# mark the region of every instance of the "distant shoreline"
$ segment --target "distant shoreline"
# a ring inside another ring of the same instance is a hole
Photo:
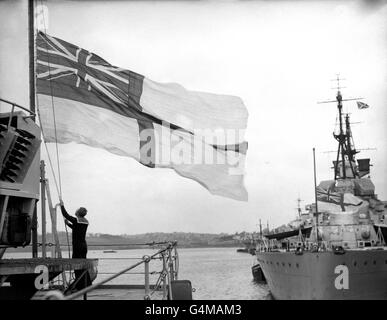
[[[88,244],[88,250],[119,250],[140,249],[144,248],[157,247],[158,243],[173,242],[177,242],[179,248],[224,248],[228,247],[235,248],[243,248],[247,245],[239,240],[234,239],[234,235],[224,234],[188,233],[181,232],[165,233],[160,232],[158,233],[150,233],[134,235],[121,235],[99,234],[88,234],[86,240]],[[58,232],[59,241],[62,250],[66,250],[68,246],[72,247],[70,233],[68,239],[65,232]],[[30,243],[27,247],[7,248],[7,252],[28,252],[32,250]],[[49,252],[53,246],[54,241],[51,234],[46,235],[47,251]],[[38,235],[38,242],[39,246],[37,250],[41,251],[41,235]]]
[[[108,251],[113,250],[111,251],[125,250],[148,249],[153,246],[130,246],[132,245],[124,246],[95,246],[89,245],[88,250],[89,252],[93,250],[104,250]],[[224,245],[218,244],[220,245],[182,245],[184,246],[177,245],[178,249],[186,249],[215,248],[234,248],[236,249],[244,247],[241,244],[240,246],[236,244]],[[25,247],[11,248],[7,248],[7,252],[11,253],[22,252],[30,252],[32,249],[31,245]],[[62,251],[67,251],[67,245],[62,244],[61,247]],[[48,247],[47,252],[50,252],[51,248],[52,247]],[[41,251],[41,247],[39,247],[39,251]]]

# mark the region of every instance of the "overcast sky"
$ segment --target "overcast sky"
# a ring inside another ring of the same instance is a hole
[[[334,153],[322,153],[338,148],[332,136],[336,115],[336,104],[317,104],[318,101],[335,99],[334,78],[338,72],[344,79],[343,98],[364,97],[370,108],[358,111],[355,102],[344,103],[344,110],[352,113],[352,121],[362,123],[352,126],[356,148],[377,148],[377,151],[363,151],[357,158],[370,157],[373,165],[370,172],[380,199],[387,200],[387,125],[387,6],[385,1],[144,1],[42,1],[48,8],[48,33],[98,54],[111,64],[132,70],[158,82],[176,82],[191,90],[236,95],[242,98],[249,112],[247,135],[249,149],[247,154],[245,183],[249,194],[249,202],[243,202],[212,195],[195,181],[181,177],[170,169],[148,169],[132,159],[113,155],[104,150],[73,144],[59,145],[63,198],[70,213],[82,205],[89,209],[90,232],[129,234],[160,231],[211,232],[255,231],[260,218],[274,227],[296,217],[296,200],[299,195],[305,205],[314,201],[312,148],[316,146],[317,180],[331,179]],[[1,3],[0,96],[28,104],[27,71],[26,17],[22,2],[8,1]],[[55,148],[49,144],[49,151],[55,163]],[[52,176],[49,172],[53,195],[56,195]],[[47,159],[46,151],[42,147],[42,158]],[[61,220],[59,230],[64,228]]]

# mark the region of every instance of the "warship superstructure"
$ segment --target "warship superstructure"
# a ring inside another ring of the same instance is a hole
[[[339,87],[336,98],[338,113],[338,128],[333,135],[338,144],[337,157],[333,164],[333,180],[321,181],[315,188],[316,199],[314,203],[306,206],[307,211],[300,216],[297,227],[293,225],[286,230],[266,234],[256,248],[256,264],[262,271],[274,299],[387,299],[387,248],[385,240],[387,236],[387,201],[379,200],[375,191],[375,187],[370,177],[370,159],[355,159],[355,155],[359,152],[354,145],[349,114],[343,114],[343,101],[355,99],[343,99]]]

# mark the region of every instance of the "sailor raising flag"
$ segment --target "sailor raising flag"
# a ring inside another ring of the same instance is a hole
[[[244,186],[244,162],[247,150],[247,143],[244,139],[244,131],[247,125],[248,112],[242,100],[235,96],[189,91],[177,84],[172,83],[164,84],[153,81],[135,72],[113,66],[100,57],[75,45],[43,33],[39,31],[36,42],[37,58],[36,64],[37,84],[37,101],[42,130],[46,141],[62,143],[76,142],[99,148],[103,148],[117,155],[128,156],[151,168],[157,167],[172,168],[180,175],[197,181],[213,194],[246,201],[247,192]]]

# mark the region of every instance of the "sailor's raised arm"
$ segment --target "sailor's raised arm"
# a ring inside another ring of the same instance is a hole
[[[62,200],[60,198],[60,204],[62,215],[68,220],[72,223],[74,224],[77,221],[76,218],[69,215],[64,206],[64,204]]]

